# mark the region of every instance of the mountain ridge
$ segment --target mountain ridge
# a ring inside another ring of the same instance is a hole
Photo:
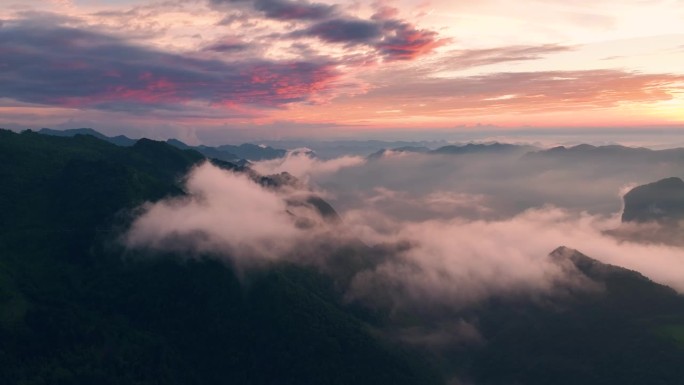
[[[286,150],[278,149],[268,146],[261,146],[249,143],[244,143],[240,145],[222,145],[214,147],[205,145],[193,146],[187,144],[177,139],[173,138],[166,141],[175,147],[182,149],[192,149],[201,153],[208,157],[231,162],[240,162],[242,159],[250,161],[255,161],[279,158],[285,156]],[[79,135],[90,135],[102,140],[121,146],[133,146],[139,139],[132,139],[122,135],[111,137],[103,134],[91,128],[84,128],[60,130],[56,130],[48,128],[43,128],[37,131],[39,134],[55,136],[68,137]]]
[[[230,255],[194,255],[126,249],[116,240],[136,216],[140,204],[186,195],[180,182],[187,171],[207,160],[194,149],[181,150],[167,143],[143,139],[126,148],[90,136],[56,137],[27,132],[0,131],[0,236],[0,371],[9,384],[35,383],[170,384],[223,384],[228,380],[248,384],[436,384],[451,381],[480,384],[573,385],[582,383],[679,385],[684,377],[684,349],[676,338],[684,327],[684,299],[670,288],[655,283],[636,272],[609,265],[571,248],[558,247],[547,256],[576,267],[580,284],[530,296],[519,293],[499,296],[466,307],[432,306],[428,299],[416,307],[371,307],[344,296],[357,273],[382,268],[387,261],[402,262],[402,253],[413,245],[399,244],[368,246],[355,241],[318,239],[294,252],[331,260],[326,268],[277,261],[254,270],[241,270],[230,262]],[[214,160],[216,166],[243,173],[265,188],[292,190],[299,182],[287,173],[262,177],[243,165]],[[302,193],[300,201],[329,219],[332,233],[338,215],[326,201],[311,201],[311,195]],[[323,221],[302,226],[322,226]]]

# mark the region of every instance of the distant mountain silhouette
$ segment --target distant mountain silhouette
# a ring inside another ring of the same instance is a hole
[[[241,158],[253,161],[266,160],[280,158],[286,155],[287,151],[283,149],[278,149],[268,146],[257,145],[249,143],[245,143],[238,146],[234,145],[223,145],[216,147],[219,150],[229,152],[234,154]]]
[[[463,145],[450,145],[441,147],[431,151],[429,153],[438,154],[469,154],[496,153],[500,154],[511,153],[522,153],[534,150],[534,146],[508,144],[495,142],[487,144],[470,143]]]
[[[202,145],[198,146],[190,146],[177,139],[168,139],[167,143],[179,149],[191,149],[199,152],[207,157],[235,163],[242,163],[241,160],[255,161],[279,158],[284,156],[288,151],[281,149],[277,149],[267,146],[263,146],[247,143],[238,146],[232,145],[224,145],[216,147]],[[90,135],[102,140],[121,146],[132,146],[138,141],[122,135],[111,137],[105,135],[91,128],[84,128],[61,130],[56,130],[47,128],[43,128],[37,132],[46,135],[66,137],[72,137],[76,135]]]
[[[653,150],[641,147],[630,147],[618,145],[595,146],[586,144],[581,144],[571,147],[559,146],[544,150],[530,152],[524,157],[531,160],[536,159],[550,161],[570,161],[589,162],[611,160],[625,160],[630,162],[675,161],[679,161],[684,162],[684,148],[680,148],[660,150]]]
[[[61,130],[56,130],[47,128],[43,128],[37,132],[46,135],[67,137],[71,137],[77,135],[90,135],[95,137],[120,146],[133,146],[137,140],[129,138],[123,135],[112,137],[107,136],[91,128],[84,128]]]
[[[622,222],[642,222],[655,221],[665,223],[674,223],[684,220],[684,181],[676,177],[672,177],[636,187],[629,191],[624,197],[624,210],[622,216]]]
[[[411,147],[424,147],[432,149],[448,144],[448,142],[442,140],[436,141],[393,141],[371,140],[318,140],[314,138],[310,140],[282,140],[270,141],[266,140],[262,142],[276,148],[285,148],[290,149],[306,147],[312,149],[321,159],[330,159],[345,156],[361,156],[366,157],[373,153],[387,149],[393,149]]]
[[[205,146],[191,146],[186,144],[179,140],[175,139],[170,139],[165,142],[177,148],[184,149],[191,149],[196,151],[200,153],[209,158],[222,160],[225,161],[235,163],[239,162],[242,158],[235,154],[225,151],[219,150],[218,148]]]
[[[166,142],[178,148],[189,149],[193,149],[203,154],[208,157],[232,162],[236,162],[242,159],[250,161],[268,160],[282,157],[286,155],[287,151],[282,149],[277,149],[267,146],[261,146],[248,143],[242,144],[238,146],[234,145],[223,145],[216,147],[202,145],[198,146],[190,146],[176,139],[170,139]]]
[[[419,146],[405,146],[388,149],[383,149],[371,154],[367,158],[372,160],[381,158],[390,152],[399,153],[420,153],[442,155],[488,154],[524,154],[530,151],[536,150],[536,147],[524,145],[519,145],[494,142],[496,143],[471,143],[460,145],[451,145],[443,146],[433,150],[427,147]]]

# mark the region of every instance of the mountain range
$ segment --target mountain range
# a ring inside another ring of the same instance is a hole
[[[207,146],[203,145],[195,146],[188,145],[177,139],[170,139],[166,142],[175,147],[182,149],[192,149],[202,154],[207,157],[232,162],[265,160],[279,158],[284,156],[288,151],[281,149],[276,149],[268,146],[246,143],[239,145],[223,145],[216,147]],[[54,136],[71,137],[77,135],[89,135],[116,145],[123,146],[132,146],[138,141],[122,135],[110,137],[90,128],[85,128],[61,130],[55,130],[47,128],[43,128],[37,132],[41,134]]]
[[[684,298],[668,287],[653,282],[636,272],[602,263],[569,247],[550,250],[547,258],[588,283],[584,288],[568,287],[550,296],[493,298],[461,308],[389,308],[351,300],[345,295],[352,276],[401,253],[385,245],[369,246],[352,239],[343,244],[322,243],[299,250],[332,260],[327,268],[282,261],[247,271],[209,254],[192,255],[127,249],[119,240],[145,203],[188,195],[180,182],[187,171],[208,157],[194,148],[178,148],[180,144],[142,139],[123,145],[92,134],[60,136],[0,130],[0,321],[0,372],[6,384],[437,384],[443,383],[513,384],[684,384]],[[673,213],[682,182],[674,179],[634,189],[625,198],[629,220],[650,219],[651,205]],[[245,165],[219,159],[211,161],[222,169],[245,175],[266,188],[278,189],[301,183],[289,174],[260,175]],[[334,208],[320,196],[308,194],[288,204],[307,207],[336,229],[341,220]],[[444,338],[465,325],[475,325],[469,339]],[[566,150],[547,150],[531,157],[565,156]],[[579,147],[578,152],[597,150]]]

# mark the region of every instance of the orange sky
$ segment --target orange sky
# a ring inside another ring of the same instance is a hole
[[[196,0],[169,2],[114,0],[85,1],[73,0],[8,0],[0,4],[0,127],[19,129],[45,126],[67,128],[87,126],[107,132],[158,137],[187,136],[200,141],[204,132],[240,133],[240,137],[273,138],[314,135],[325,138],[326,132],[351,132],[433,129],[456,130],[461,126],[489,125],[508,130],[524,127],[625,127],[684,126],[684,1],[555,1],[523,0],[516,2],[493,0],[456,2],[443,0],[425,1],[334,2],[286,0]]]

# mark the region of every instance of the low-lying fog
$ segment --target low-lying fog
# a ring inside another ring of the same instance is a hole
[[[309,186],[274,189],[261,186],[245,176],[206,163],[194,169],[187,178],[186,189],[191,195],[146,205],[125,239],[131,247],[189,251],[222,256],[239,265],[282,258],[309,263],[325,264],[325,256],[317,253],[318,262],[296,256],[314,245],[343,243],[358,239],[368,245],[397,245],[394,256],[355,274],[349,286],[349,298],[366,298],[384,287],[392,302],[468,304],[492,296],[551,293],[564,287],[587,284],[569,266],[547,256],[560,245],[576,249],[600,261],[636,270],[656,281],[684,293],[684,248],[669,245],[618,240],[604,232],[620,226],[621,196],[632,187],[666,177],[684,175],[684,158],[678,155],[656,156],[643,149],[633,153],[615,149],[615,153],[578,152],[549,157],[528,155],[527,150],[446,155],[392,151],[373,157],[345,156],[324,161],[296,152],[282,159],[254,163],[253,169],[263,174],[289,172]],[[341,225],[315,221],[313,211],[288,209],[288,202],[310,193],[317,194],[333,205],[343,219]],[[293,217],[308,217],[314,221],[314,226],[301,227]]]

